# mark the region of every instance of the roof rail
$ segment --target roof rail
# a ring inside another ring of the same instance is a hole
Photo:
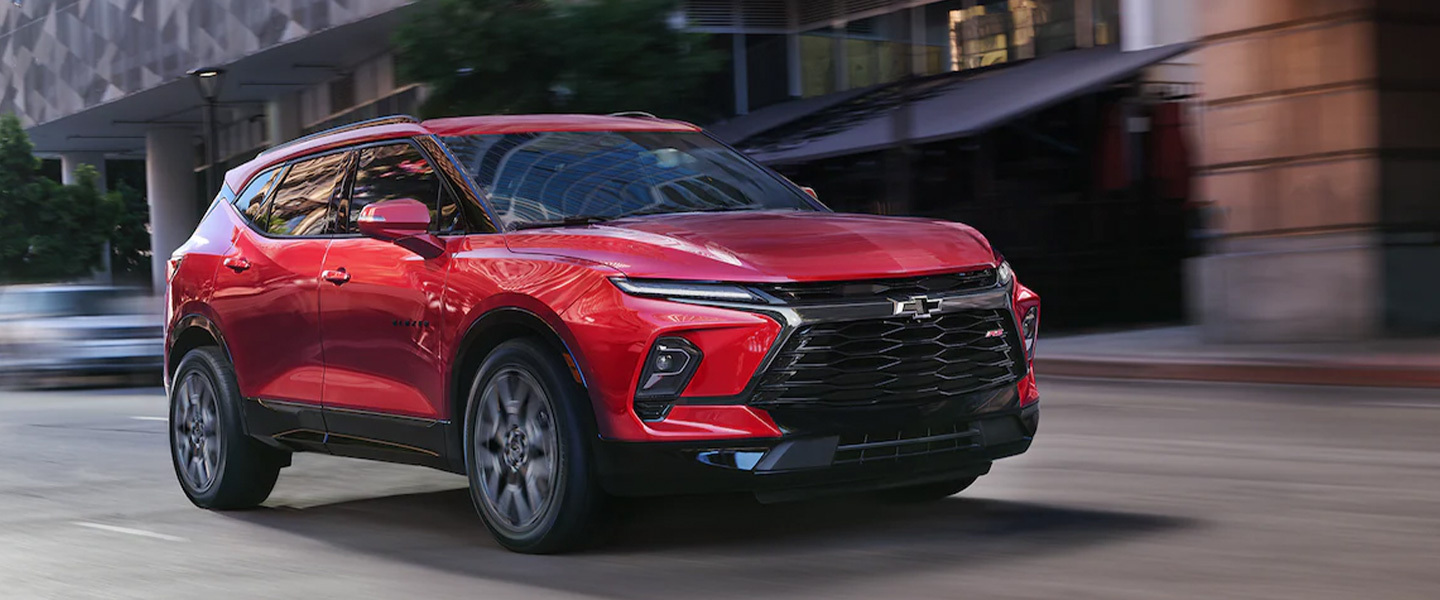
[[[408,115],[389,115],[355,122],[311,133],[283,143],[275,145],[260,152],[257,156],[263,156],[283,148],[322,136],[340,133],[364,128],[403,123],[413,123],[417,124],[421,122],[418,118]]]
[[[617,117],[623,117],[644,118],[658,120],[664,120],[651,113],[642,111],[622,111],[611,113],[606,116]]]

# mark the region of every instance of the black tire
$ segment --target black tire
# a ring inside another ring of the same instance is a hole
[[[242,401],[233,369],[225,355],[217,347],[199,347],[187,353],[178,365],[170,392],[169,434],[172,460],[180,486],[192,503],[201,508],[223,510],[252,508],[263,502],[272,491],[280,470],[286,463],[287,453],[263,445],[245,434],[241,415]],[[205,409],[191,410],[195,406],[204,406],[204,400],[188,401],[192,394],[201,394],[213,391],[213,416],[207,418]],[[196,477],[194,460],[186,460],[185,456],[200,456],[209,467],[209,477]],[[205,438],[200,447],[190,445],[195,437]],[[207,434],[213,430],[213,438]]]
[[[594,429],[589,398],[574,380],[558,352],[536,339],[515,339],[496,347],[477,370],[467,398],[464,437],[465,458],[472,499],[478,513],[499,544],[520,553],[543,554],[573,551],[594,543],[604,528],[609,500],[598,484],[588,441]],[[521,502],[529,507],[529,514],[522,514]]]
[[[962,492],[969,487],[977,480],[979,476],[973,476],[968,478],[928,483],[910,486],[881,490],[878,494],[880,498],[886,501],[898,503],[918,503],[938,501]]]

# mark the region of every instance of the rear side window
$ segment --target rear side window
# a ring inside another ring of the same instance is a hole
[[[271,235],[303,236],[321,235],[333,232],[330,222],[330,201],[345,174],[350,153],[340,152],[294,163],[287,172],[281,185],[266,203],[270,206],[263,221],[256,225]]]
[[[430,207],[432,229],[449,230],[440,223],[447,219],[453,224],[457,215],[452,197],[448,195],[436,171],[420,151],[408,143],[368,147],[361,150],[350,202],[345,212],[346,232],[358,233],[357,219],[361,210],[370,204],[397,199],[414,199]],[[440,210],[441,197],[448,199],[449,210]]]
[[[264,206],[263,202],[282,168],[277,167],[266,171],[257,176],[243,189],[234,202],[236,209],[252,223],[260,223],[263,219],[262,210]]]

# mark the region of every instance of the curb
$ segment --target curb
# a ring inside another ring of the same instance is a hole
[[[1312,363],[1290,362],[1208,362],[1112,358],[1106,359],[1071,357],[1048,358],[1036,357],[1035,369],[1042,377],[1046,375],[1083,378],[1209,381],[1252,383],[1404,388],[1440,388],[1440,368],[1398,367],[1316,362]]]

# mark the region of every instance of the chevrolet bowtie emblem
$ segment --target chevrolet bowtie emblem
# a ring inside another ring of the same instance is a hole
[[[939,312],[943,300],[924,296],[913,296],[904,300],[893,300],[894,308],[893,316],[911,316],[916,319],[923,319],[928,318]]]

